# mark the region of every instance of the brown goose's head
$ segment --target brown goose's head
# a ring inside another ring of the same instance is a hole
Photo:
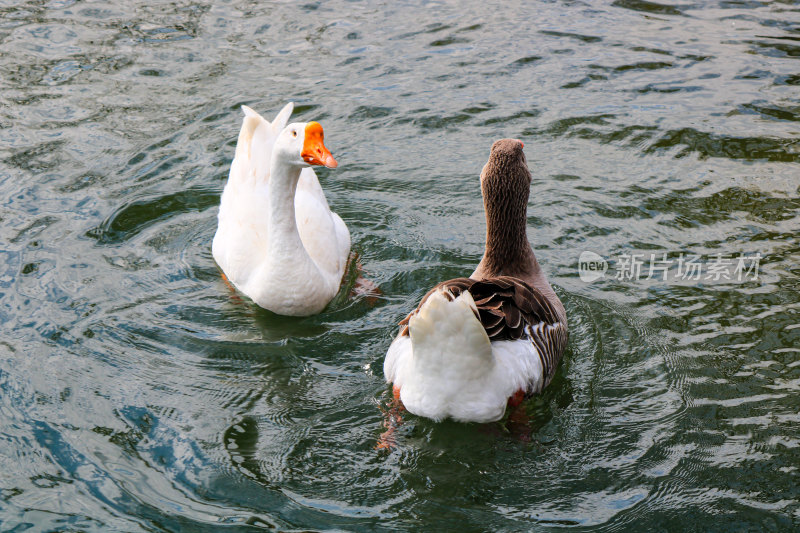
[[[487,215],[492,221],[504,224],[517,223],[525,224],[527,203],[529,195],[531,176],[523,150],[524,144],[518,139],[502,139],[493,143],[488,160],[481,173],[481,188]]]
[[[524,146],[523,142],[517,139],[501,139],[494,142],[491,148],[489,159],[483,169],[481,175],[482,188],[486,181],[495,182],[498,187],[507,188],[530,187],[531,175],[527,165],[527,161],[523,150]]]

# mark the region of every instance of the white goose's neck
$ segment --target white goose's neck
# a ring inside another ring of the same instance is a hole
[[[338,288],[324,275],[306,249],[301,239],[295,216],[295,194],[301,172],[300,167],[280,161],[273,151],[267,188],[266,223],[266,248],[259,249],[262,255],[257,269],[246,281],[242,290],[260,306],[284,315],[295,316],[306,316],[320,312],[330,300]],[[252,253],[258,252],[253,248]]]
[[[295,250],[305,252],[296,224],[294,198],[301,170],[302,169],[293,165],[287,165],[273,156],[270,167],[270,178],[268,184],[268,240],[271,257],[276,255],[272,252],[279,251],[286,252]]]

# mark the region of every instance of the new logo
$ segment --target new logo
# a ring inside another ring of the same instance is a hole
[[[589,283],[601,278],[604,277],[605,273],[608,269],[608,264],[604,258],[598,254],[590,251],[584,251],[579,255],[578,268],[579,276],[582,281]]]

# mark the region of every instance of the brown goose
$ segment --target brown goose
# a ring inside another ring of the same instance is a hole
[[[567,343],[567,324],[565,310],[540,267],[526,236],[526,213],[531,180],[521,140],[503,139],[495,142],[481,174],[481,185],[487,224],[485,252],[475,272],[468,278],[458,278],[439,283],[423,297],[418,307],[400,323],[401,329],[388,351],[384,365],[384,374],[409,412],[437,420],[450,417],[460,421],[489,422],[502,418],[508,404],[520,402],[523,397],[540,392],[550,383]]]

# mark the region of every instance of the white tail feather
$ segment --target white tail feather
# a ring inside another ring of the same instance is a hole
[[[399,335],[390,346],[384,364],[384,372],[386,379],[400,389],[401,400],[410,413],[438,420],[450,417],[461,421],[488,422],[500,419],[504,414],[508,398],[518,391],[538,387],[542,379],[542,362],[535,345],[527,338],[491,342],[474,312],[475,304],[470,292],[465,291],[451,302],[442,292],[433,293],[409,322],[409,336]]]
[[[251,147],[253,135],[260,124],[264,119],[257,115],[254,116],[247,114],[244,120],[238,137],[235,155],[237,158],[242,157],[248,160],[250,159],[252,154]]]
[[[474,313],[475,306],[473,298],[468,291],[464,291],[451,302],[442,292],[433,293],[409,322],[412,356],[406,365],[401,392],[401,400],[412,413],[438,420],[449,417],[459,420],[489,421],[499,419],[505,411],[505,403],[508,396],[506,391],[495,391],[493,387],[487,387],[487,379],[496,374],[495,362],[490,341],[482,325]]]
[[[244,113],[246,117],[251,117],[256,118],[261,120],[265,120],[261,115],[248,106],[242,104],[241,108]]]
[[[279,134],[286,126],[294,108],[294,102],[290,102],[286,104],[276,116],[271,125],[275,135]]]
[[[469,291],[465,291],[451,301],[439,290],[430,296],[420,310],[409,320],[409,331],[417,364],[421,367],[429,367],[432,372],[443,372],[464,379],[472,379],[483,374],[493,361],[492,351],[489,339],[482,325],[475,315],[476,306]]]
[[[249,106],[242,105],[241,109],[245,115],[238,139],[235,154],[238,166],[241,172],[235,173],[243,179],[253,177],[258,180],[269,180],[269,165],[272,148],[277,137],[285,127],[295,105],[291,102],[284,106],[271,123]]]

